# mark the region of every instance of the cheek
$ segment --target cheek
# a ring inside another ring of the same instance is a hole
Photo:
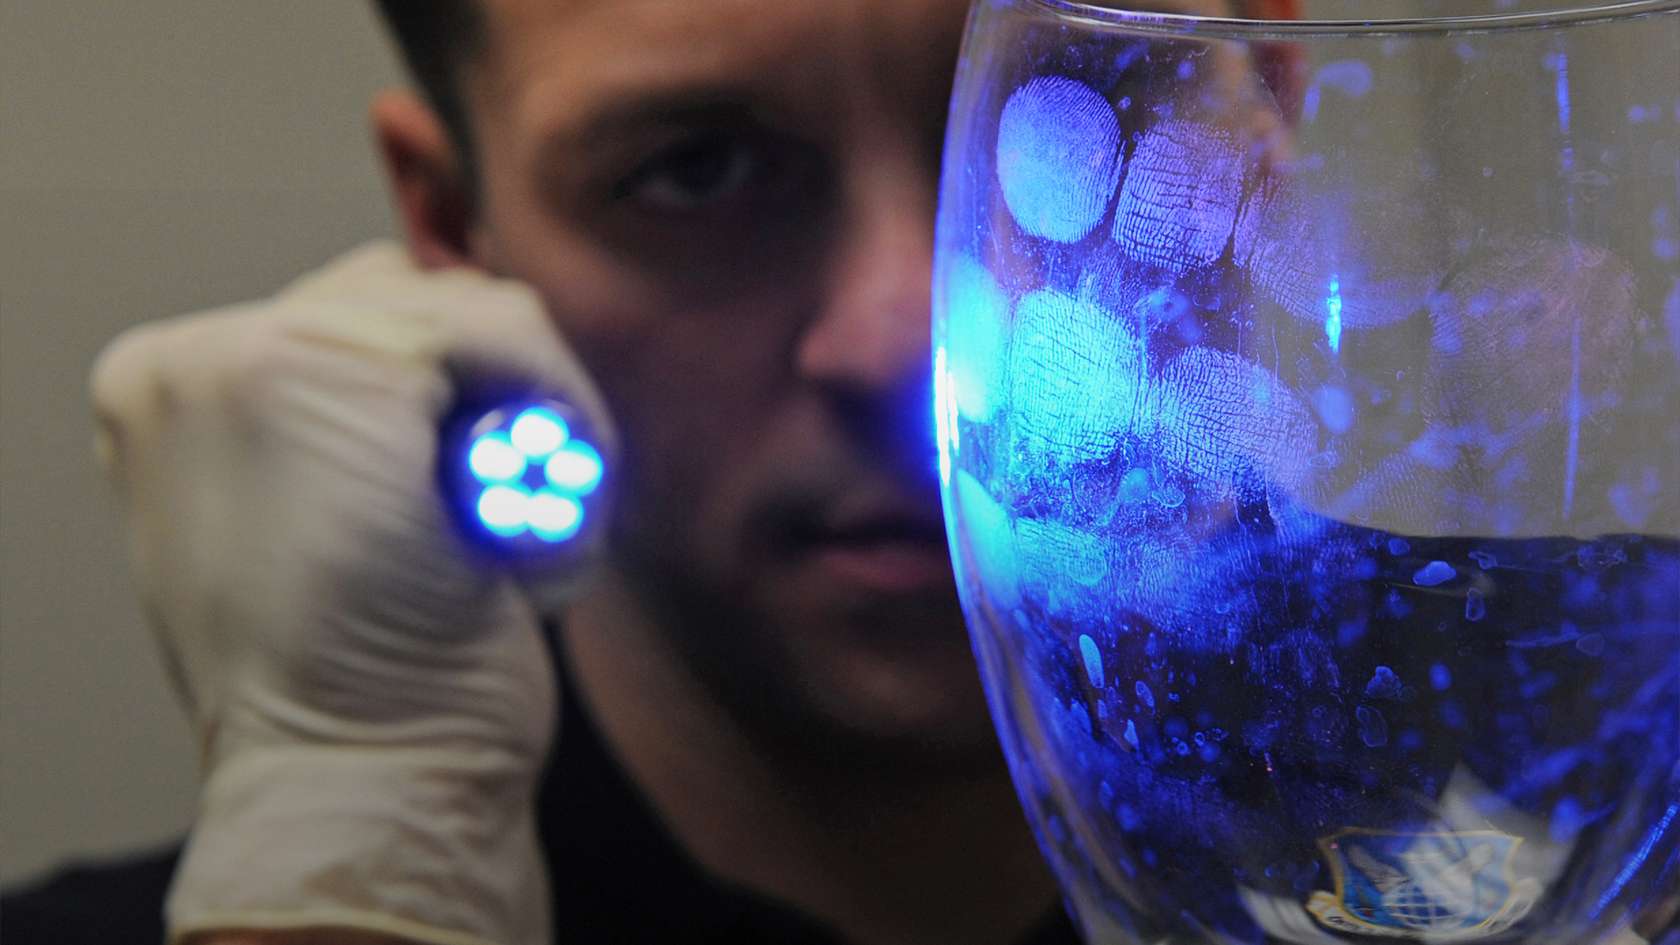
[[[625,490],[621,497],[620,529],[649,551],[697,557],[706,562],[717,562],[719,548],[729,543],[729,524],[744,503],[733,486],[740,479],[730,473],[748,463],[755,421],[739,403],[721,396],[710,379],[676,376],[663,370],[627,372],[605,385],[607,397],[618,417],[625,446]]]
[[[644,555],[660,559],[682,558],[682,566],[715,572],[728,571],[736,561],[756,488],[773,464],[772,447],[778,412],[787,399],[790,368],[785,345],[772,330],[741,331],[730,327],[742,323],[711,313],[649,318],[607,333],[573,330],[567,334],[595,378],[617,422],[624,445],[618,535]]]
[[[533,207],[533,201],[503,199],[487,224],[493,238],[493,269],[535,286],[560,334],[582,360],[613,413],[623,444],[615,534],[638,555],[675,563],[675,567],[729,569],[735,564],[746,518],[763,483],[774,476],[780,417],[795,395],[793,356],[804,313],[814,309],[803,279],[768,279],[742,292],[703,300],[676,291]]]

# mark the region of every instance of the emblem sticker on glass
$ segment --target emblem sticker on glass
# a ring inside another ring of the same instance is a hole
[[[1318,841],[1331,870],[1334,892],[1315,891],[1305,906],[1327,929],[1358,934],[1443,941],[1468,941],[1502,933],[1526,915],[1533,906],[1542,888],[1538,879],[1513,876],[1512,861],[1521,839],[1498,831],[1431,832],[1411,833],[1348,828]]]

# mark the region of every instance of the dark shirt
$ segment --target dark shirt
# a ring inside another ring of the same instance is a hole
[[[782,904],[709,875],[682,850],[607,751],[588,713],[576,698],[576,686],[562,683],[564,725],[539,793],[540,831],[550,869],[557,942],[680,945],[770,943],[838,945],[840,938],[823,924]],[[180,849],[176,846],[150,854],[95,865],[73,866],[0,898],[0,940],[7,945],[163,945],[162,903]],[[1021,945],[1060,945],[1079,941],[1068,918],[1059,907],[1050,911]]]

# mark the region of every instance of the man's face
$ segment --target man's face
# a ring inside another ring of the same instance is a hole
[[[607,397],[624,440],[615,546],[617,566],[636,592],[666,610],[681,647],[722,699],[742,709],[841,734],[989,742],[990,734],[949,572],[933,468],[929,360],[929,289],[936,178],[947,100],[966,4],[961,0],[488,0],[489,45],[468,86],[483,193],[475,244],[481,262],[533,285]]]

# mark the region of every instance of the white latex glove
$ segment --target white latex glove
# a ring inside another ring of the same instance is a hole
[[[92,376],[102,456],[127,504],[136,577],[200,739],[205,780],[199,815],[166,904],[172,940],[206,929],[340,926],[435,943],[547,944],[550,932],[547,880],[535,829],[533,794],[556,724],[556,686],[527,590],[474,553],[450,519],[436,484],[437,428],[458,390],[541,391],[564,395],[594,423],[611,469],[615,440],[599,398],[528,288],[465,271],[422,273],[394,244],[375,244],[353,252],[266,302],[142,326],[123,335],[101,356]]]

